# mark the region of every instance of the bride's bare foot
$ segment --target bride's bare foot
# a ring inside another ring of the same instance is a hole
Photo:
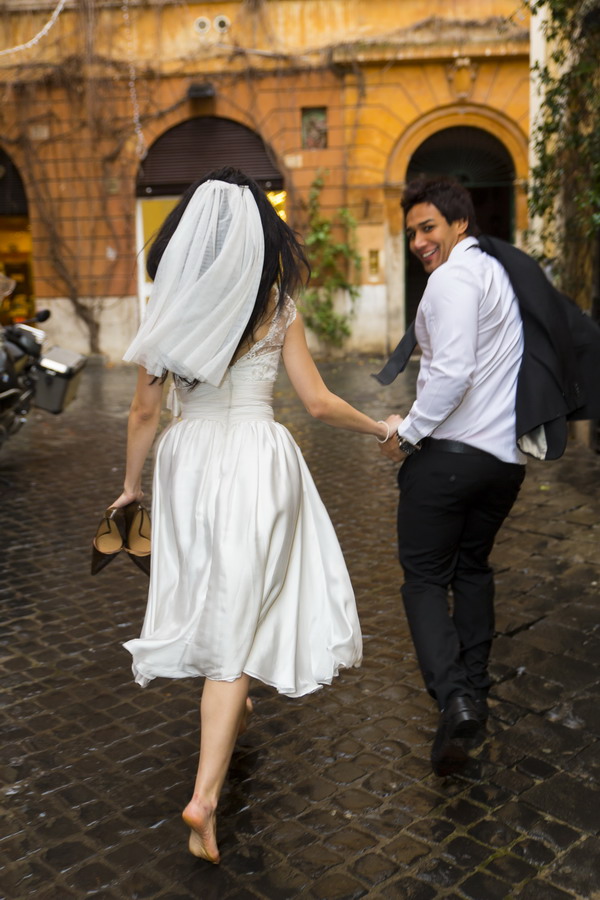
[[[216,840],[216,810],[197,803],[192,800],[182,813],[183,822],[191,828],[188,847],[191,854],[215,864],[220,863],[220,856]]]
[[[252,715],[253,711],[253,704],[251,699],[248,696],[246,699],[245,707],[240,724],[238,731],[238,736],[242,735],[248,728],[250,719]]]

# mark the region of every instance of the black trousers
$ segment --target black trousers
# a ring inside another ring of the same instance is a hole
[[[480,697],[486,696],[490,683],[487,667],[494,631],[494,578],[488,559],[498,530],[514,504],[525,474],[525,466],[503,462],[489,454],[462,455],[437,448],[434,440],[404,461],[398,476],[400,495],[398,514],[399,558],[404,571],[403,601],[425,686],[442,710],[453,693]],[[449,588],[454,602],[449,607]]]

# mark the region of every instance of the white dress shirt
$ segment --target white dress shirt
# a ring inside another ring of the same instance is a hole
[[[488,452],[506,462],[523,463],[527,460],[517,447],[515,431],[515,405],[517,380],[523,349],[523,332],[518,303],[506,272],[499,262],[479,249],[476,237],[466,237],[453,248],[447,261],[431,273],[416,315],[415,333],[422,352],[415,402],[398,429],[400,435],[414,445],[427,436],[461,441]]]

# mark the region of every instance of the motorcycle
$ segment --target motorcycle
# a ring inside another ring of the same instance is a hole
[[[49,310],[40,310],[34,318],[0,327],[0,446],[23,426],[32,405],[56,414],[62,412],[76,395],[80,374],[85,364],[85,357],[54,347],[44,353],[45,332],[34,326],[42,323],[50,317]],[[17,283],[0,273],[0,300],[12,293]]]

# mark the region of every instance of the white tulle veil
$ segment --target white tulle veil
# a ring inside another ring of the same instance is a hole
[[[162,256],[142,324],[122,359],[139,363],[152,375],[161,376],[165,370],[186,378],[205,381],[216,386],[220,384],[252,313],[257,295],[264,261],[264,234],[259,211],[250,188],[210,179],[197,188]]]

